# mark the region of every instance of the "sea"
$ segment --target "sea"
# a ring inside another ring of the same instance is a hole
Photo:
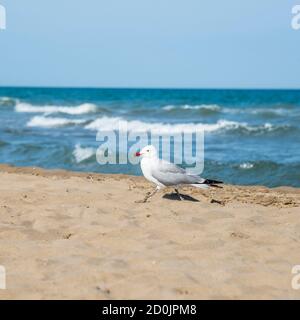
[[[179,133],[183,130],[195,131],[204,129],[204,170],[201,176],[221,180],[226,183],[242,185],[262,185],[270,187],[287,186],[300,187],[300,90],[264,90],[176,89],[119,89],[97,88],[38,88],[0,87],[0,162],[20,166],[30,166],[51,169],[58,168],[76,171],[138,175],[142,174],[138,164],[99,164],[96,158],[96,152],[100,142],[95,140],[97,132],[105,130],[116,130],[120,124],[126,123],[129,131],[149,130],[153,129],[157,132]]]

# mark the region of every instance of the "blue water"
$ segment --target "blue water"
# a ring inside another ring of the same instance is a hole
[[[272,187],[285,185],[300,187],[300,90],[187,90],[133,89],[65,89],[43,88],[0,88],[0,162],[23,166],[38,166],[46,168],[61,168],[79,171],[89,171],[109,173],[142,174],[138,165],[99,165],[96,160],[95,151],[99,144],[95,138],[97,130],[114,130],[118,121],[128,120],[129,130],[152,129],[154,124],[156,130],[179,132],[182,127],[191,129],[205,128],[205,167],[203,176],[220,179],[228,183],[248,185],[258,184]]]

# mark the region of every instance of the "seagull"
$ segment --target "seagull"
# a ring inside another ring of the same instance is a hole
[[[218,187],[218,184],[222,184],[224,182],[216,180],[204,179],[197,175],[191,175],[187,173],[185,169],[181,168],[174,164],[164,160],[158,158],[156,148],[152,145],[146,145],[140,152],[136,152],[136,156],[141,158],[141,169],[145,178],[156,185],[156,187],[153,192],[147,194],[143,201],[137,201],[140,202],[145,203],[152,197],[160,190],[166,187],[174,186],[177,194],[180,200],[184,200],[176,187],[184,185],[189,185],[194,187],[207,189],[210,186],[214,187]]]

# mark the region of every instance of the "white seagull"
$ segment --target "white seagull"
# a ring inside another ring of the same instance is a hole
[[[158,158],[157,152],[154,146],[150,145],[144,147],[140,152],[136,152],[136,156],[141,156],[141,169],[145,178],[156,185],[156,187],[154,191],[146,195],[146,197],[141,202],[145,202],[153,196],[156,192],[165,187],[173,186],[176,187],[180,186],[184,185],[188,185],[199,188],[208,188],[210,185],[215,187],[219,184],[224,183],[221,181],[204,179],[199,176],[195,175],[191,175],[187,173],[184,169],[177,166],[169,162]],[[180,200],[184,200],[180,194],[177,188],[175,190],[180,199]]]

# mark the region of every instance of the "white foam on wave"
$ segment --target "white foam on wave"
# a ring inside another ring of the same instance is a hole
[[[96,151],[94,148],[88,147],[84,148],[79,144],[77,144],[73,152],[73,156],[74,156],[77,163],[79,163],[85,160],[91,158],[94,154],[95,156]]]
[[[110,131],[114,130],[138,132],[150,131],[156,134],[181,133],[182,132],[191,133],[203,131],[210,133],[221,131],[230,131],[239,129],[245,132],[259,134],[274,131],[278,129],[284,129],[286,126],[278,126],[268,123],[253,126],[248,124],[245,122],[238,122],[221,119],[215,123],[172,123],[154,122],[154,123],[137,120],[132,120],[128,121],[120,117],[106,117],[106,116],[97,119],[85,126],[85,129],[100,131]]]
[[[162,109],[166,111],[179,110],[198,110],[215,112],[219,112],[231,114],[241,114],[260,115],[287,116],[292,115],[299,114],[299,110],[293,110],[281,108],[272,107],[266,108],[236,108],[222,107],[216,104],[211,104],[191,105],[185,104],[187,105],[168,105],[162,108]]]
[[[42,106],[36,106],[26,103],[19,103],[15,106],[15,110],[16,112],[27,113],[45,113],[49,114],[56,113],[63,113],[71,115],[79,115],[84,114],[93,113],[97,111],[97,106],[93,104],[87,103],[82,104],[77,106],[46,106],[48,105]]]
[[[175,124],[156,122],[158,123],[149,123],[137,120],[127,121],[119,117],[101,117],[92,122],[85,126],[86,129],[100,131],[106,131],[117,130],[124,131],[141,132],[150,131],[153,133],[157,133],[166,134],[171,132],[174,133],[180,133],[182,132],[191,133],[204,130],[207,132],[212,132],[224,129],[235,129],[241,126],[247,126],[247,123],[240,123],[232,121],[220,120],[216,123],[212,124],[194,123],[181,123]]]
[[[116,130],[134,132],[144,132],[149,131],[155,134],[184,133],[191,133],[204,131],[210,133],[220,131],[228,131],[240,129],[246,132],[252,133],[257,133],[270,132],[280,128],[269,123],[257,126],[251,126],[246,123],[224,120],[220,120],[215,123],[178,123],[148,122],[137,120],[132,120],[128,121],[120,117],[102,117],[90,122],[84,119],[74,119],[54,117],[44,116],[33,116],[27,124],[28,127],[40,127],[51,128],[75,125],[83,125],[85,129],[96,131],[111,131]]]
[[[84,124],[87,120],[77,119],[57,118],[41,116],[35,116],[27,123],[27,127],[40,127],[44,128],[59,127],[71,125],[75,125]]]
[[[15,100],[14,99],[9,97],[5,97],[4,95],[4,97],[0,97],[0,101],[6,102],[11,101]]]
[[[279,108],[275,108],[269,107],[271,108],[223,108],[221,112],[226,113],[237,115],[235,114],[243,115],[247,115],[268,116],[290,116],[299,115],[299,111],[295,109],[294,110]]]
[[[12,105],[10,104],[15,105],[13,104],[18,103],[18,99],[10,97],[9,97],[4,96],[0,97],[0,105],[8,105],[6,104]]]
[[[198,105],[191,105],[185,104],[187,105],[174,106],[176,105],[168,105],[164,107],[163,106],[163,110],[169,111],[178,109],[187,110],[199,110],[216,111],[220,111],[221,109],[221,107],[215,104],[209,105],[204,104]]]
[[[258,108],[256,109],[249,110],[250,115],[251,114],[258,115],[267,115],[282,116],[286,116],[296,114],[300,112],[297,110],[292,110],[280,108]]]
[[[254,167],[254,164],[250,163],[246,162],[248,163],[244,163],[240,164],[239,168],[240,167],[242,169],[250,169]]]

